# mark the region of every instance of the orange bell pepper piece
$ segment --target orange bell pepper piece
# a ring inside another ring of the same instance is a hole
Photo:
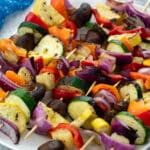
[[[0,42],[0,50],[4,52],[8,50],[12,50],[17,56],[22,57],[26,57],[27,51],[25,49],[17,47],[12,40],[8,39],[1,39]]]
[[[73,36],[73,30],[67,28],[62,26],[53,26],[48,29],[50,34],[55,36],[59,38],[64,44],[66,48],[67,50],[70,42],[70,40]]]
[[[79,45],[89,48],[91,52],[91,54],[95,59],[95,54],[96,44],[85,42],[74,40],[73,40],[72,44],[73,50],[75,48]]]
[[[7,94],[1,87],[0,90],[0,102],[4,102],[5,97],[6,99]]]
[[[150,75],[140,73],[136,72],[130,72],[130,78],[134,80],[139,79],[141,79],[145,81],[146,80],[149,78],[150,78]]]
[[[92,88],[92,93],[95,94],[99,91],[103,89],[104,89],[112,93],[116,98],[119,103],[120,99],[120,95],[117,89],[117,88],[112,85],[110,85],[101,83],[96,85]]]
[[[5,75],[7,75],[5,76],[13,82],[21,86],[24,86],[25,85],[25,81],[24,78],[23,78],[19,75],[17,74],[13,71],[7,70],[9,71],[6,71]]]
[[[146,90],[150,90],[150,78],[147,78],[144,83],[144,86]]]
[[[125,37],[124,36],[121,40],[122,44],[123,42],[126,47],[127,47],[128,51],[132,51],[133,49],[132,45],[130,44],[128,39]]]
[[[51,0],[51,5],[63,16],[66,20],[68,17],[67,11],[65,5],[64,0]]]
[[[145,104],[144,100],[136,101],[137,100],[133,100],[129,103],[128,110],[127,111],[135,115],[137,115],[148,110],[150,110],[150,106],[145,105]]]

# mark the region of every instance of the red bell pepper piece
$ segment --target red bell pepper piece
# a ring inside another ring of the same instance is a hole
[[[136,48],[135,46],[132,52],[132,55],[135,57],[140,57],[144,58],[143,51],[142,53],[142,48],[140,46],[136,46]]]
[[[65,26],[65,27],[73,30],[73,38],[76,38],[77,34],[77,27],[75,23],[69,20],[67,20],[63,23]]]
[[[122,75],[118,74],[107,74],[108,79],[114,84],[120,81],[126,80],[125,79]]]
[[[41,69],[42,68],[44,67],[44,62],[43,57],[41,57],[37,58],[34,62],[34,66],[37,72],[39,72]]]
[[[62,129],[66,129],[70,131],[72,133],[75,145],[77,146],[78,150],[80,150],[80,149],[83,145],[83,140],[80,134],[80,133],[77,128],[71,125],[72,124],[65,123],[61,123],[56,126],[58,127],[56,127],[49,131],[51,132],[49,133],[54,132],[57,130]]]
[[[48,30],[48,25],[47,27],[46,23],[43,22],[40,17],[36,15],[32,12],[29,12],[25,18],[25,21],[37,24],[38,25],[47,30]]]
[[[109,35],[123,34],[126,33],[139,33],[143,39],[150,37],[150,32],[148,32],[145,28],[141,27],[136,28],[131,30],[126,30],[125,31],[124,26],[113,26],[112,30],[109,32]]]
[[[20,63],[22,64],[23,63],[29,58],[26,57],[20,57],[19,62]]]
[[[135,72],[139,70],[139,69],[143,67],[143,65],[138,63],[133,63],[135,62],[128,64],[123,66],[122,69],[122,70],[126,70],[135,71]]]
[[[148,110],[146,111],[141,113],[137,115],[136,116],[141,119],[144,123],[144,124],[150,128],[150,118],[149,120],[150,116],[150,110]]]
[[[89,60],[83,60],[81,63],[82,66],[98,66],[98,62],[97,61]]]
[[[74,98],[78,96],[81,96],[82,94],[78,92],[74,91],[70,91],[58,88],[55,88],[53,91],[53,97],[57,99],[63,98],[62,99],[67,102],[68,102]]]
[[[140,33],[141,37],[144,39],[150,37],[150,32],[149,32],[144,28],[140,27],[132,30],[127,31],[127,33]]]
[[[110,30],[109,35],[123,34],[125,30],[125,27],[123,25],[119,26],[113,25],[112,29]]]
[[[48,72],[54,74],[56,82],[57,80],[58,82],[59,76],[59,72],[56,68],[48,66],[43,66],[45,67],[41,68],[40,73],[43,73]]]
[[[105,27],[111,28],[112,26],[112,22],[104,18],[100,15],[96,9],[92,9],[92,12],[95,17],[96,20],[99,25],[103,25]]]

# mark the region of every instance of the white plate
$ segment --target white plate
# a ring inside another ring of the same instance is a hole
[[[0,144],[4,145],[5,146],[14,150],[37,150],[38,146],[49,140],[49,138],[44,136],[38,135],[34,133],[26,140],[25,141],[22,137],[24,137],[25,133],[24,133],[21,138],[21,139],[18,145],[14,145],[7,137],[2,134],[0,134]],[[23,21],[28,11],[29,12],[32,8],[32,6],[24,11],[23,11],[10,15],[7,19],[3,28],[0,32],[0,38],[8,38],[17,31],[17,28],[19,24]],[[78,6],[83,2],[87,2],[92,4],[92,6],[96,6],[94,5],[98,2],[105,2],[105,0],[70,0],[74,6]],[[147,144],[143,146],[140,146],[136,149],[141,150],[148,150],[148,147],[150,147],[150,144]],[[138,7],[138,8],[142,6],[137,5]],[[139,2],[143,0],[138,0]],[[101,150],[99,149],[94,149],[97,150]],[[92,150],[94,150],[93,147]]]

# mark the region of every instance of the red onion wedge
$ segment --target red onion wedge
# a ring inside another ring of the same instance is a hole
[[[150,58],[150,50],[143,50],[142,52],[145,59]]]
[[[104,52],[103,54],[102,52],[99,58],[100,68],[108,73],[112,73],[114,70],[116,66],[116,58],[115,57],[108,54]]]
[[[132,62],[133,58],[132,54],[130,53],[120,54],[122,53],[115,53],[109,52],[103,49],[99,48],[97,48],[95,52],[97,57],[99,57],[103,52],[107,53],[107,54],[112,56],[117,58],[116,59],[116,60],[118,64],[128,64]]]
[[[69,15],[72,15],[73,13],[76,9],[71,3],[69,0],[64,0],[64,4]]]
[[[135,150],[136,149],[135,145],[125,144],[122,143],[114,140],[109,136],[107,134],[103,133],[102,135],[101,133],[101,140],[104,145],[104,146],[106,150],[110,150],[112,148],[116,150]]]
[[[110,104],[107,102],[108,101],[101,97],[95,97],[93,98],[96,103],[99,107],[103,109],[107,109],[107,110],[111,108]],[[103,108],[104,105],[105,108]],[[102,105],[103,105],[103,106],[102,107]]]
[[[97,93],[96,93],[95,97],[103,97],[111,104],[115,104],[117,101],[114,95],[110,92],[106,90],[103,89],[101,90]]]
[[[18,129],[16,125],[12,122],[11,122],[5,118],[1,117],[0,118],[0,123],[1,127],[0,128],[0,132],[1,132],[10,138],[14,144],[18,144],[18,143],[20,139],[20,134]]]
[[[9,62],[6,60],[0,55],[0,70],[4,73],[8,70],[10,70],[15,71],[15,72],[19,70],[20,66],[18,64],[14,64]]]
[[[107,5],[111,7],[111,8],[120,12],[124,11],[126,3],[127,4],[132,4],[133,2],[133,0],[127,0],[125,3],[117,0],[107,0],[106,3]]]
[[[7,78],[4,74],[0,73],[0,87],[5,91],[12,91],[18,89],[16,88],[21,88],[21,87],[13,82]]]
[[[37,126],[36,133],[43,134],[47,134],[47,132],[51,129],[52,125],[47,120],[48,115],[42,104],[43,103],[39,103],[35,109],[33,113],[33,116],[30,122],[31,127]]]
[[[82,69],[84,70],[76,72],[76,75],[82,79],[88,82],[93,82],[97,80],[98,80],[100,73],[100,71],[98,67],[87,66],[84,68]]]
[[[33,58],[32,58],[25,60],[25,62],[21,65],[24,67],[25,67],[30,71],[32,75],[36,75],[36,72],[34,66],[34,62]]]
[[[100,135],[98,133],[91,130],[84,129],[80,128],[79,130],[83,138],[84,141],[85,139],[85,141],[89,139],[90,137],[94,135],[95,136],[94,140],[97,144],[101,145],[102,144],[100,139]]]
[[[150,75],[150,68],[146,67],[142,67],[144,68],[141,68],[137,71],[140,73]]]
[[[150,15],[142,12],[136,9],[135,9],[133,5],[127,3],[125,6],[125,12],[130,16],[138,16],[144,23],[147,28],[149,28],[150,26]]]
[[[131,128],[130,128],[118,119],[116,118],[112,120],[111,124],[112,132],[116,132],[116,133],[125,137],[129,139],[131,144],[134,144],[135,141],[138,136],[136,132],[136,130],[135,130]]]

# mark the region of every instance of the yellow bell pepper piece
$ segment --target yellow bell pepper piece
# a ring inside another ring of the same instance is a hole
[[[148,58],[149,59],[145,59],[143,62],[143,65],[146,66],[150,67],[150,58]]]
[[[128,40],[132,47],[134,47],[138,45],[142,42],[141,36],[137,33],[133,34],[132,34],[131,38],[129,35]]]
[[[95,118],[97,119],[94,119],[91,123],[92,126],[95,131],[99,133],[105,132],[105,133],[109,134],[111,129],[109,123],[107,123],[104,119],[100,118]]]
[[[82,116],[80,116],[71,123],[71,125],[74,125],[75,127],[79,127],[83,125],[86,120],[90,117],[91,117],[92,113],[93,113],[90,109],[86,109],[81,115]]]
[[[34,14],[38,15],[40,6],[41,5],[43,1],[46,1],[44,0],[36,0],[34,4],[33,9]]]

